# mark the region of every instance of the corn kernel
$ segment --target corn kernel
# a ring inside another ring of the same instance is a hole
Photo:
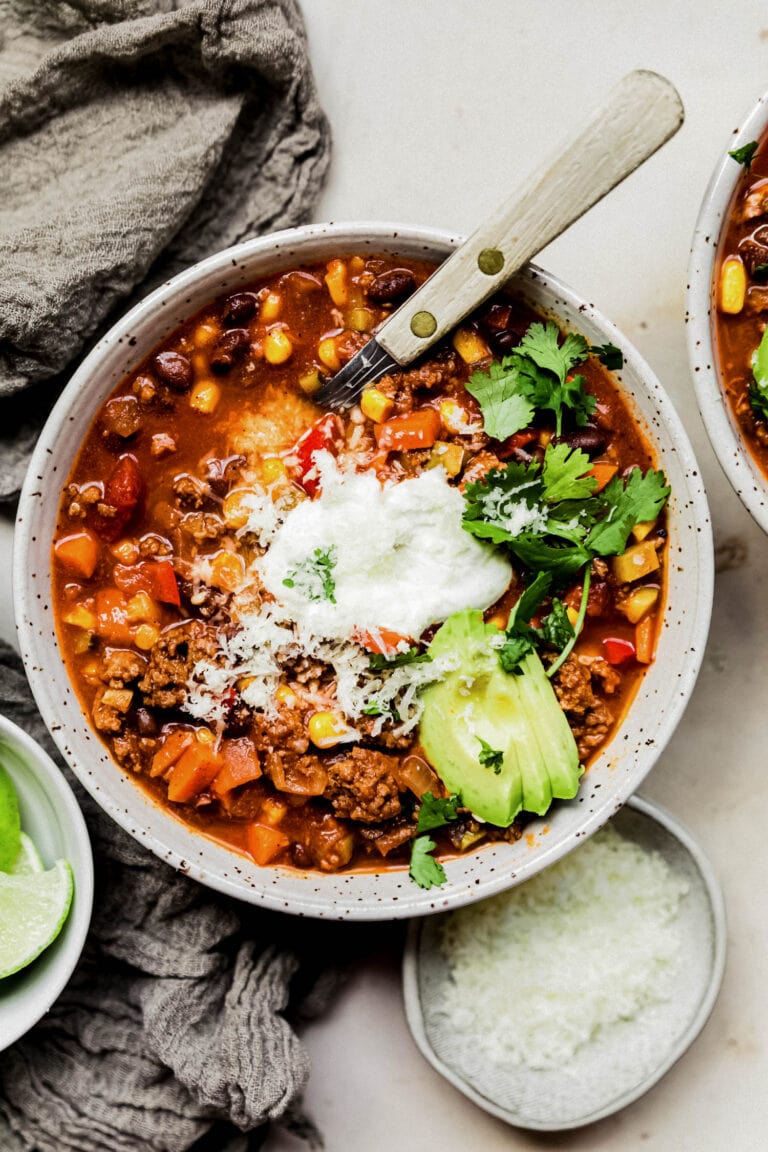
[[[206,347],[215,342],[220,333],[220,326],[213,319],[204,321],[196,327],[193,337],[193,342],[196,347]]]
[[[507,628],[509,619],[509,612],[498,611],[486,622],[503,631]]]
[[[743,310],[746,294],[746,272],[740,257],[730,256],[723,262],[720,275],[720,311],[730,314],[738,314]]]
[[[260,812],[260,817],[262,821],[274,827],[280,823],[284,817],[287,811],[287,806],[284,802],[272,797],[265,797],[262,802]]]
[[[198,742],[202,744],[209,745],[215,744],[216,736],[210,729],[204,727],[197,730],[195,734]]]
[[[312,395],[318,391],[322,385],[323,379],[316,368],[299,375],[298,383],[303,392],[308,395]]]
[[[140,557],[140,553],[138,545],[135,540],[124,539],[112,546],[110,550],[115,558],[122,564],[127,565],[131,565],[136,563]]]
[[[213,414],[221,398],[221,388],[216,382],[208,380],[202,380],[193,386],[189,401],[190,407],[204,414]]]
[[[269,292],[263,300],[260,306],[259,319],[265,323],[271,323],[278,319],[282,308],[282,298],[279,293]]]
[[[268,457],[262,461],[262,474],[264,483],[268,486],[284,481],[287,475],[286,468],[283,460],[278,457]]]
[[[250,498],[253,494],[252,490],[244,488],[240,488],[229,491],[222,502],[222,516],[228,528],[235,530],[244,527],[248,520],[252,510],[250,502]]]
[[[298,705],[299,699],[296,692],[287,685],[281,685],[276,689],[275,697],[278,703],[289,708],[293,708]]]
[[[64,622],[73,626],[78,627],[87,631],[95,631],[97,624],[97,619],[95,614],[84,606],[78,604],[63,617]]]
[[[574,630],[578,621],[578,610],[570,605],[566,607],[566,614],[571,625]]]
[[[134,638],[136,646],[142,650],[147,651],[153,647],[159,638],[160,633],[158,628],[152,624],[142,623],[136,630]]]
[[[546,429],[541,429],[538,434],[538,443],[542,448],[546,448],[549,444],[553,436],[553,431]]]
[[[481,336],[473,330],[465,328],[458,328],[454,334],[452,340],[453,347],[467,364],[473,364],[490,356],[490,350]]]
[[[375,322],[375,316],[369,309],[362,307],[357,307],[350,310],[347,317],[347,327],[352,330],[365,333],[369,332],[373,329]]]
[[[349,735],[349,728],[343,716],[339,713],[327,711],[321,711],[313,714],[308,720],[308,734],[310,739],[315,746],[321,748],[329,748],[343,741]]]
[[[366,417],[377,423],[381,423],[387,420],[394,409],[394,400],[374,386],[363,391],[360,401],[361,410]]]
[[[336,346],[336,342],[335,337],[329,336],[320,340],[317,352],[319,358],[325,367],[329,368],[334,373],[340,370],[341,364]]]
[[[129,621],[133,623],[142,622],[155,622],[160,619],[157,604],[147,593],[142,591],[131,597],[126,606],[126,614]]]
[[[272,328],[266,335],[263,348],[265,360],[272,365],[280,365],[289,359],[293,351],[293,343],[285,330],[278,328]]]
[[[211,561],[211,583],[215,586],[226,591],[235,591],[243,583],[245,576],[245,563],[241,556],[232,552],[223,551],[216,554]]]
[[[348,302],[347,269],[345,262],[339,259],[333,259],[327,266],[328,270],[325,276],[325,281],[334,304],[338,307],[344,307]]]

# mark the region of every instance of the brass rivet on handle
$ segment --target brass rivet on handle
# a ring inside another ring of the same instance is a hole
[[[481,272],[489,276],[498,274],[502,269],[504,265],[504,255],[499,249],[488,248],[482,250],[478,256],[478,266]]]
[[[412,317],[410,325],[412,333],[419,338],[428,338],[434,333],[437,327],[437,322],[435,316],[428,311],[419,311]]]

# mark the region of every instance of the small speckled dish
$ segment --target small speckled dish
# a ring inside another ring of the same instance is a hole
[[[686,312],[689,360],[699,408],[710,440],[722,468],[741,501],[764,532],[768,532],[768,481],[751,455],[725,398],[720,379],[713,313],[715,306],[714,272],[721,233],[727,221],[730,205],[744,171],[743,167],[728,156],[728,151],[737,149],[754,140],[760,140],[768,129],[768,92],[760,100],[725,146],[705,193],[693,237],[688,273]]]
[[[60,858],[68,859],[73,871],[75,888],[71,909],[58,937],[36,960],[16,974],[0,981],[0,1050],[8,1047],[23,1035],[48,1011],[67,983],[80,957],[90,922],[93,897],[93,862],[88,832],[78,804],[60,769],[40,746],[25,731],[0,715],[0,760],[9,773],[18,794],[22,827],[36,846],[47,868]]]
[[[555,1131],[588,1125],[627,1106],[650,1089],[688,1049],[703,1028],[716,1001],[725,966],[726,924],[722,893],[710,863],[690,833],[664,809],[641,798],[633,798],[612,821],[617,831],[645,851],[659,852],[673,876],[689,886],[680,906],[679,923],[682,944],[676,966],[674,999],[644,1010],[641,1043],[633,1020],[618,1022],[578,1050],[569,1064],[557,1070],[505,1069],[488,1064],[487,1059],[458,1045],[440,1009],[441,988],[451,976],[440,942],[442,916],[412,924],[404,957],[403,974],[405,1008],[411,1032],[421,1052],[436,1070],[479,1106],[514,1126],[543,1131]]]
[[[713,555],[708,505],[698,466],[684,427],[659,381],[626,338],[594,307],[547,272],[531,264],[514,277],[513,288],[523,301],[597,344],[613,343],[623,351],[624,368],[614,375],[672,487],[667,520],[670,547],[665,608],[656,655],[624,720],[585,775],[575,801],[555,804],[546,817],[530,822],[527,836],[513,844],[498,842],[446,863],[447,882],[438,889],[423,890],[410,881],[405,868],[332,874],[271,866],[262,866],[195,832],[149,798],[112,759],[81,709],[61,656],[51,610],[51,547],[62,486],[97,409],[121,379],[175,328],[213,298],[276,271],[346,254],[383,254],[440,262],[461,242],[461,238],[439,230],[378,222],[307,226],[248,241],[213,256],[172,279],[131,310],[93,349],[65,388],[36,445],[19,504],[14,551],[15,608],[21,652],[39,708],[59,748],[92,796],[124,829],[166,861],[201,882],[237,898],[285,912],[330,919],[381,920],[422,915],[477,900],[515,885],[561,857],[608,820],[637,788],[672,735],[690,697],[702,661],[710,621],[713,581]]]

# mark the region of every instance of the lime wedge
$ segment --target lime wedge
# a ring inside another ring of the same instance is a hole
[[[9,870],[9,874],[14,875],[44,872],[44,864],[37,849],[30,838],[22,831],[20,835],[20,850],[13,864]]]
[[[71,867],[67,861],[59,859],[50,870],[39,872],[22,872],[15,875],[0,874],[0,979],[18,971],[30,963],[55,940],[64,924],[72,902],[74,883]]]
[[[0,871],[8,871],[18,856],[20,847],[20,823],[17,794],[10,777],[6,770],[0,764]]]

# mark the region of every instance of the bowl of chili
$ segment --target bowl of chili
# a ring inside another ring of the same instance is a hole
[[[326,918],[389,919],[428,913],[497,893],[553,862],[608,819],[641,782],[673,732],[696,681],[712,608],[712,548],[706,497],[687,437],[662,387],[631,345],[598,311],[545,271],[530,265],[423,364],[378,383],[349,414],[319,412],[311,394],[460,240],[439,231],[375,224],[309,226],[243,243],[186,271],[139,304],[101,340],[65,389],[40,439],[20,504],[16,541],[17,615],[22,652],[39,706],[60,748],[88,790],[119,824],[163,859],[218,890],[278,910]],[[512,694],[536,684],[537,699],[565,716],[570,768],[542,790],[517,779],[515,755],[470,726],[441,738],[446,700],[467,690],[452,645],[478,644],[494,655],[485,682]],[[450,781],[462,740],[472,748],[458,768],[482,784],[470,808]]]
[[[768,94],[762,96],[724,150],[711,177],[694,231],[689,268],[686,317],[689,357],[700,412],[719,463],[745,507],[764,531],[768,531],[768,341],[758,359],[768,316],[768,151],[764,142],[768,128]]]

